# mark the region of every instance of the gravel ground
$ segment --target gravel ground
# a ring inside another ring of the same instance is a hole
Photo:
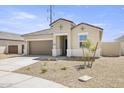
[[[93,68],[89,69],[91,68],[82,69],[78,71],[75,67],[75,66],[80,65],[83,63],[80,61],[67,61],[63,60],[55,61],[41,61],[37,63],[31,65],[20,69],[14,72],[26,74],[35,76],[50,80],[54,81],[55,82],[60,83],[64,85],[69,87],[80,88],[84,87],[85,88],[124,88],[124,57],[102,57],[98,59],[97,59],[93,65]],[[94,78],[86,82],[82,82],[78,80],[79,77],[84,75],[88,75]],[[43,68],[43,64],[46,63],[47,71],[45,73],[41,73]],[[61,69],[64,68],[64,70]]]

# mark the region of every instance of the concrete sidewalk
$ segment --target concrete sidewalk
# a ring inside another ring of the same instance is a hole
[[[51,81],[36,77],[22,74],[15,73],[9,72],[0,71],[0,88],[66,88],[66,87],[62,85]]]

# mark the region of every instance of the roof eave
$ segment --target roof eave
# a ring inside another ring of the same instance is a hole
[[[96,26],[86,23],[81,23],[71,28],[73,29],[78,26],[82,24],[87,25],[92,27],[97,28],[101,30],[105,30],[103,28]]]
[[[62,20],[75,24],[74,22],[63,18],[60,18],[54,21],[50,24],[48,25],[51,26],[55,23],[60,20]]]

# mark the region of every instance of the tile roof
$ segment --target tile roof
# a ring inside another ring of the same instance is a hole
[[[39,30],[41,31],[32,32],[27,34],[21,35],[24,36],[33,36],[40,35],[44,35],[53,34],[51,30],[49,29],[45,29],[43,30]]]
[[[86,25],[97,28],[103,30],[103,28],[93,25],[86,23],[82,23],[78,24],[76,26],[72,27],[72,29],[82,24]]]
[[[73,21],[68,20],[63,18],[60,18],[56,20],[50,24],[50,26],[56,22],[60,20],[68,21],[69,22],[75,24],[75,26],[72,27],[72,29],[82,24],[88,25],[99,29],[103,30],[103,28],[93,25],[86,23],[80,23],[76,25]]]
[[[119,41],[124,41],[124,35],[121,36],[114,40]]]
[[[62,20],[75,24],[74,22],[63,18],[60,18],[56,20],[51,23],[50,26],[60,20]]]
[[[20,41],[24,40],[23,36],[22,38],[21,35],[13,33],[0,31],[0,39],[13,40],[22,40]]]

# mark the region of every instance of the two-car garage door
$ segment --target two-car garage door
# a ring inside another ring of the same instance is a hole
[[[52,46],[52,40],[46,40],[44,41],[30,41],[29,44],[29,54],[32,55],[51,55],[52,53],[52,48],[53,44]]]

